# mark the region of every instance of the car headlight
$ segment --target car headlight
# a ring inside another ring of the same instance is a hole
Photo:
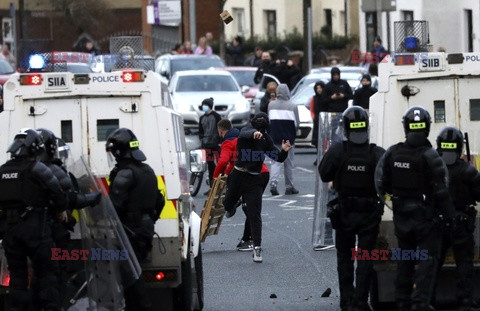
[[[250,110],[250,106],[249,101],[244,98],[240,99],[235,102],[235,110],[239,112],[249,111]]]

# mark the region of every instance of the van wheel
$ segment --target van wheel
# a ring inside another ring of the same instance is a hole
[[[195,283],[196,287],[193,291],[194,308],[195,311],[199,311],[203,310],[204,302],[204,298],[203,275],[203,265],[202,252],[201,245],[199,245],[199,249],[197,257],[195,257],[194,261],[195,265],[195,269],[194,273],[196,282]]]
[[[191,311],[192,309],[192,259],[189,248],[187,255],[186,261],[181,263],[182,282],[178,287],[173,290],[173,303],[175,311]]]

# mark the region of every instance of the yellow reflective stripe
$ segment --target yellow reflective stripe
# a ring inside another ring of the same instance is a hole
[[[443,142],[442,141],[440,149],[441,148],[442,149],[456,149],[457,147],[457,143],[453,143]]]
[[[139,142],[137,141],[130,141],[130,148],[134,148],[139,147]]]
[[[178,218],[177,210],[176,209],[174,204],[172,200],[169,200],[165,197],[167,197],[166,192],[166,187],[164,182],[161,176],[157,176],[158,189],[164,194],[165,198],[165,205],[160,215],[160,219],[174,219]]]
[[[426,124],[425,122],[422,122],[418,123],[411,123],[409,124],[409,128],[413,130],[420,129],[424,129],[426,128]]]
[[[355,128],[365,128],[366,126],[366,122],[364,121],[360,121],[362,122],[351,122],[350,124],[350,128],[354,129]]]

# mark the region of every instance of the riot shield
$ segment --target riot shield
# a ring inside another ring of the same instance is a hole
[[[84,305],[88,304],[87,310],[121,310],[125,305],[123,297],[123,289],[133,284],[141,276],[141,269],[127,236],[109,197],[104,179],[95,178],[88,167],[86,159],[82,157],[67,168],[75,178],[80,192],[86,193],[97,190],[102,191],[103,195],[101,202],[95,207],[87,207],[78,211],[78,221],[75,231],[80,231],[82,249],[89,251],[88,257],[85,261],[85,272],[76,294],[70,302],[75,305],[68,310],[75,310],[79,308],[78,304]],[[86,287],[87,297],[82,293]]]
[[[321,181],[318,170],[316,169],[315,189],[314,212],[312,238],[312,242],[314,250],[321,250],[331,248],[334,244],[334,236],[332,227],[329,219],[327,216],[327,203],[336,197],[336,193],[332,190],[329,189],[328,184]],[[343,128],[340,123],[342,115],[341,113],[333,113],[321,112],[319,115],[318,138],[317,151],[317,163],[320,164],[323,156],[332,143],[343,141]]]

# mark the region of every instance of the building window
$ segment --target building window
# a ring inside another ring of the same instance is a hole
[[[238,8],[233,8],[232,11],[233,15],[232,13],[235,23],[235,27],[237,35],[243,36],[245,31],[245,13],[244,9]]]
[[[412,11],[402,11],[403,19],[405,21],[413,21],[414,19],[414,12]]]
[[[445,101],[443,100],[437,100],[439,101],[434,101],[434,122],[437,123],[444,123],[446,122],[445,107]]]
[[[267,32],[267,37],[270,39],[276,38],[277,32],[277,30],[276,11],[272,10],[265,10],[265,16]]]
[[[480,119],[480,99],[470,99],[470,120],[473,121],[479,121]]]
[[[373,48],[373,43],[374,39],[377,35],[377,19],[376,12],[366,12],[365,15],[366,31],[367,43],[366,50],[369,51]]]

